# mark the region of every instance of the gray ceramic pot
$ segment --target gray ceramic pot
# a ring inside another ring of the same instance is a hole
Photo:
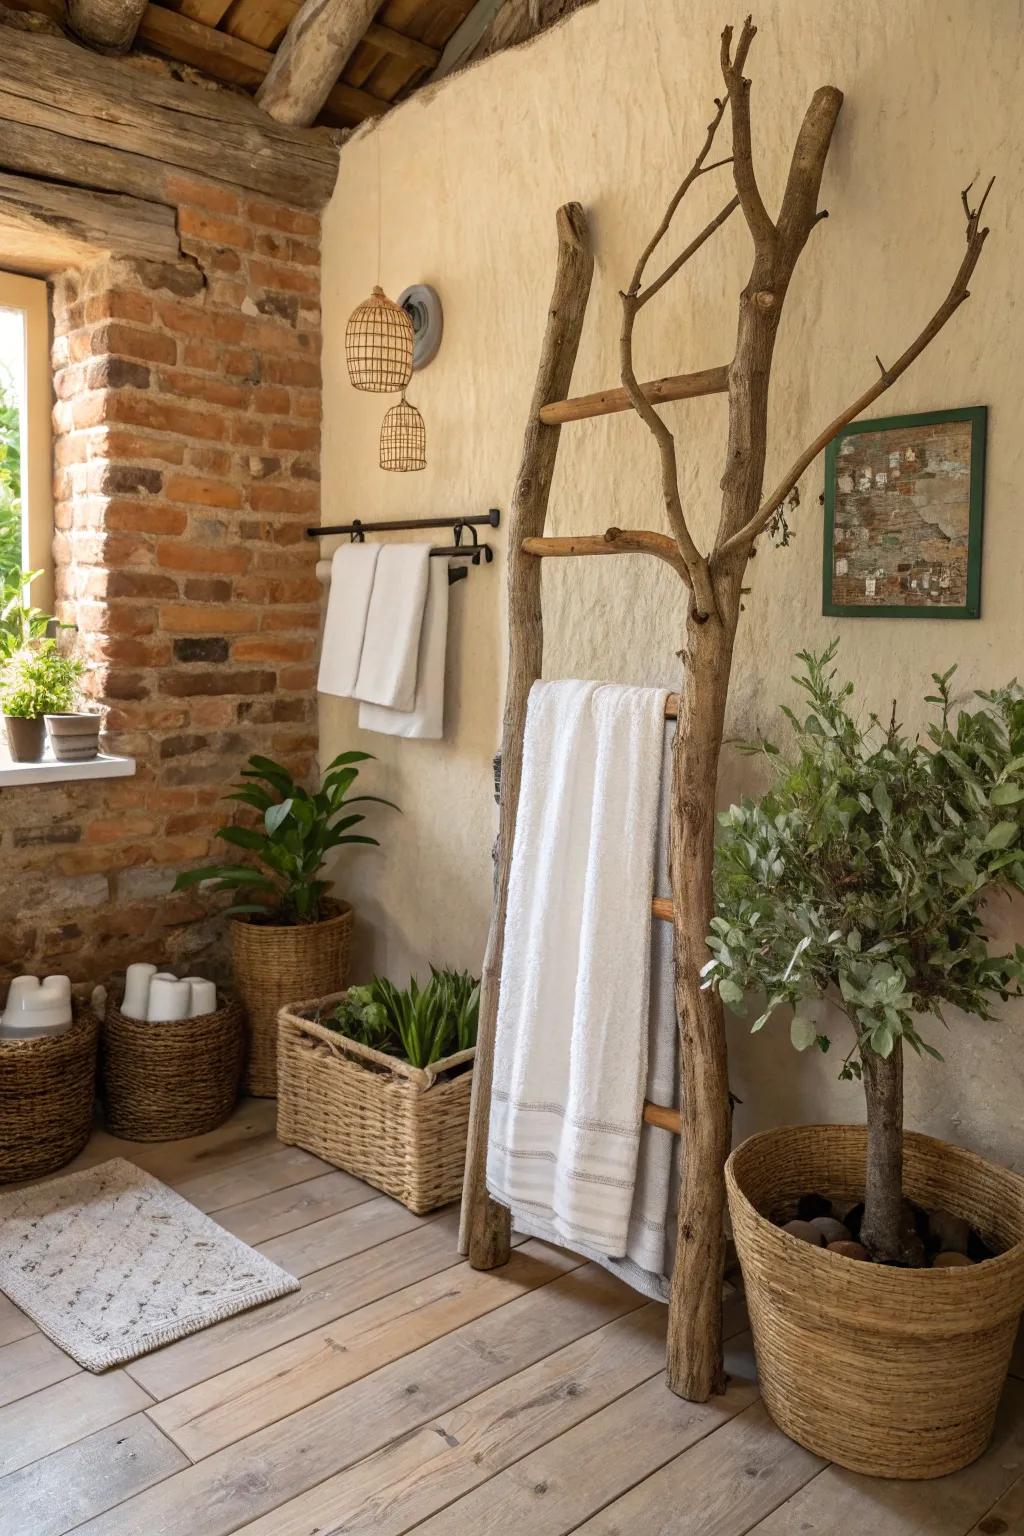
[[[39,762],[43,757],[45,745],[45,723],[43,717],[28,718],[5,715],[4,722],[11,759],[16,762]]]
[[[77,762],[93,760],[97,757],[102,715],[95,713],[46,714],[45,721],[55,758],[61,762]]]

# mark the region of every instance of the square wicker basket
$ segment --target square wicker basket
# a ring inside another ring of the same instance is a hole
[[[441,1059],[426,1070],[370,1049],[326,1028],[320,1022],[346,994],[340,993],[284,1007],[279,1012],[277,1137],[286,1144],[299,1146],[394,1197],[418,1215],[461,1198],[475,1048]]]

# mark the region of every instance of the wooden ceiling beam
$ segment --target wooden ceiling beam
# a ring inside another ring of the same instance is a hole
[[[267,76],[275,56],[271,52],[230,34],[202,24],[160,5],[148,4],[139,29],[138,38],[160,52],[189,64],[224,82],[249,87],[258,86]],[[328,94],[326,106],[340,117],[357,123],[387,111],[389,104],[355,87],[339,82]]]
[[[90,261],[103,254],[128,255],[163,262],[174,262],[181,256],[174,211],[169,207],[129,196],[104,194],[43,180],[0,172],[0,266],[41,276],[50,276],[58,271]]]
[[[130,50],[147,0],[66,0],[67,23],[73,33],[91,46],[105,52],[119,54]]]
[[[278,122],[298,127],[311,126],[325,104],[342,71],[373,19],[380,0],[306,0],[291,22],[275,56],[270,70],[257,92],[257,101],[267,114]]]
[[[88,54],[70,40],[3,27],[0,31],[0,169],[24,171],[112,191],[143,192],[154,202],[168,201],[162,191],[167,172],[176,168],[318,210],[332,193],[337,172],[337,146],[325,132],[301,132],[269,120],[246,96],[161,77],[125,61]]]

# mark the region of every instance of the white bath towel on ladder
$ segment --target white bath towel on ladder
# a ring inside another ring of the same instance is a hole
[[[637,1182],[643,1102],[648,1084],[651,914],[663,750],[665,691],[576,681],[534,684],[528,708],[523,776],[510,878],[487,1168],[488,1187],[494,1197],[511,1207],[515,1225],[601,1259],[650,1294],[661,1294],[657,1258],[664,1235],[667,1172],[663,1157]]]

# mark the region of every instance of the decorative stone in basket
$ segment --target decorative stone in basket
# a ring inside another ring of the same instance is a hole
[[[327,1028],[323,1022],[349,994],[339,993],[284,1007],[279,1013],[277,1139],[311,1152],[397,1199],[415,1214],[422,1214],[460,1198],[466,1152],[475,1044],[421,1068]]]

